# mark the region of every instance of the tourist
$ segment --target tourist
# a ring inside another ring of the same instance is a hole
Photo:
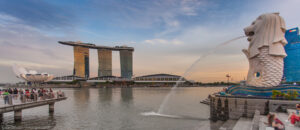
[[[14,87],[13,94],[18,94],[18,91],[16,87],[15,89]]]
[[[43,98],[43,90],[41,89],[38,90],[38,95],[40,98],[41,101]]]
[[[8,91],[9,94],[13,94],[13,92],[11,88],[9,88]]]
[[[16,100],[18,96],[18,91],[15,87],[13,90],[13,96]]]
[[[24,93],[23,89],[19,89],[18,92],[20,95],[23,95]]]
[[[268,126],[272,127],[276,130],[284,130],[285,128],[283,123],[281,123],[283,122],[279,120],[275,115],[276,114],[272,114],[270,113],[267,115],[268,119],[268,124],[267,122]]]
[[[288,120],[290,120],[290,121],[292,125],[296,125],[296,126],[300,125],[300,112],[299,114],[300,108],[300,104],[296,104],[296,112],[297,113],[293,112],[289,115]]]
[[[55,97],[54,93],[50,87],[50,98],[54,98]]]
[[[43,94],[45,99],[48,99],[49,97],[48,90],[44,89],[44,93]]]
[[[25,92],[26,99],[29,100],[30,98],[30,93],[28,89],[26,89]]]
[[[24,90],[23,89],[19,89],[19,91],[18,91],[20,95],[20,99],[22,103],[25,103],[26,99],[26,95],[24,95]]]
[[[33,88],[30,94],[30,97],[31,101],[34,101],[34,98],[35,94]]]
[[[3,94],[4,98],[4,102],[5,104],[9,104],[9,98],[10,92],[9,94],[8,90],[5,90]]]
[[[60,89],[57,93],[57,98],[63,97],[63,94],[61,90]]]

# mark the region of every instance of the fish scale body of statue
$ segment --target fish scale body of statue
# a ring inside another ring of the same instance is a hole
[[[286,28],[285,27],[285,23],[282,17],[277,13],[270,13],[268,14],[263,14],[256,19],[252,24],[244,29],[244,31],[250,43],[248,49],[242,50],[247,57],[249,62],[249,69],[246,83],[250,86],[263,87],[271,87],[280,85],[282,79],[283,73],[283,66],[284,58],[288,55],[285,53],[284,46],[288,43],[284,37]]]

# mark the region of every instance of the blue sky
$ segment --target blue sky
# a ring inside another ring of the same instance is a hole
[[[11,65],[15,63],[22,65],[30,69],[34,69],[43,72],[48,72],[57,75],[68,75],[72,73],[73,63],[73,57],[72,48],[58,44],[57,41],[62,40],[67,40],[89,42],[99,45],[105,45],[109,46],[124,45],[135,47],[134,58],[134,76],[157,73],[169,73],[181,75],[198,57],[202,55],[221,42],[243,35],[243,28],[250,24],[255,18],[264,13],[279,12],[286,22],[288,28],[299,27],[300,22],[300,18],[297,12],[300,4],[299,0],[209,0],[71,0],[0,0],[0,82],[13,82],[17,80],[12,72]],[[225,74],[230,73],[233,77],[232,81],[237,81],[243,79],[246,75],[248,63],[245,57],[241,52],[241,49],[246,48],[248,43],[245,39],[241,39],[219,50],[208,58],[199,63],[188,78],[193,80],[206,82],[226,80]],[[96,76],[97,68],[97,60],[96,51],[91,51],[91,66],[92,76]],[[113,72],[115,76],[120,74],[118,52],[113,53]]]

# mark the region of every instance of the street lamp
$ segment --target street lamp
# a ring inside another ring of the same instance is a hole
[[[227,83],[229,86],[229,78],[232,77],[228,74],[226,74],[227,79]]]

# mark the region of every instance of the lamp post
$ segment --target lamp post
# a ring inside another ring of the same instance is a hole
[[[229,78],[232,77],[228,74],[226,74],[227,79],[227,83],[229,86]]]

